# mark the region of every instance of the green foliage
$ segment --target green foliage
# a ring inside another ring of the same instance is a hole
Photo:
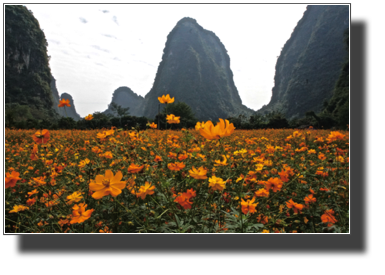
[[[129,109],[130,109],[129,107],[123,108],[123,107],[119,105],[114,102],[113,101],[110,105],[110,109],[115,113],[121,118],[121,117],[129,115]]]
[[[158,123],[158,118],[160,119],[160,125],[162,129],[165,128],[166,118],[166,114],[173,114],[180,117],[180,123],[178,124],[174,124],[172,125],[172,129],[190,128],[196,127],[195,126],[198,121],[194,114],[191,107],[185,103],[183,102],[178,101],[171,104],[167,104],[165,108],[162,111],[161,115],[158,117],[158,114],[155,118],[155,123]],[[170,126],[169,124],[168,129]]]
[[[76,128],[76,122],[73,118],[69,117],[61,117],[58,121],[58,127],[61,129],[72,129]]]

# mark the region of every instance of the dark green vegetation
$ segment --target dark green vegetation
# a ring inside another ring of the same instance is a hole
[[[343,39],[344,32],[349,26],[349,5],[332,6],[324,5],[309,5],[302,18],[298,23],[291,36],[284,46],[276,64],[275,86],[274,86],[270,103],[258,111],[259,114],[274,111],[281,112],[287,119],[302,118],[310,111],[317,113],[323,110],[323,102],[331,99],[333,95],[333,90],[340,75],[342,65],[345,62],[346,52]],[[348,79],[345,84],[340,83],[348,90]],[[332,111],[333,115],[337,115],[338,112]],[[335,103],[331,109],[335,109]]]
[[[153,87],[145,97],[143,115],[150,118],[154,118],[158,111],[158,97],[168,94],[178,100],[188,103],[197,118],[201,120],[214,120],[240,114],[249,115],[253,112],[243,105],[233,81],[233,76],[230,66],[230,59],[224,46],[219,39],[213,32],[205,30],[192,18],[183,18],[177,24],[168,36],[161,62],[158,69]]]
[[[167,125],[167,129],[171,129],[194,128],[198,120],[195,116],[193,111],[190,106],[183,102],[178,101],[171,104],[167,104],[163,109],[160,115],[156,115],[154,122],[158,125],[159,129],[166,129],[166,116],[170,114],[174,114],[175,116],[180,117],[180,123],[178,124]]]

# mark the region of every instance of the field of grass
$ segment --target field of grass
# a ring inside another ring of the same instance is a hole
[[[278,130],[237,130],[219,139],[206,139],[196,130],[185,130],[179,131],[150,129],[143,131],[129,131],[113,129],[83,131],[75,130],[5,130],[5,233],[219,233],[349,233],[349,132],[311,129],[301,130],[284,129]]]

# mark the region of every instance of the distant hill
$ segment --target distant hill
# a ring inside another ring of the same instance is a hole
[[[125,108],[129,107],[129,114],[132,116],[142,116],[143,112],[143,106],[142,106],[144,99],[142,96],[138,95],[131,90],[130,88],[126,87],[120,87],[114,91],[112,98],[111,103],[113,102],[122,107]],[[108,114],[117,115],[110,107],[109,103],[108,109],[102,113]]]
[[[181,101],[189,105],[192,109],[196,117],[201,120],[218,120],[218,118],[226,118],[230,116],[238,116],[239,114],[250,115],[254,111],[241,104],[242,102],[233,80],[233,74],[230,68],[230,59],[224,46],[216,35],[212,32],[204,29],[199,25],[195,19],[189,18],[183,18],[176,25],[167,37],[167,41],[163,53],[162,60],[158,68],[155,80],[152,88],[149,93],[145,96],[143,104],[143,115],[150,118],[154,118],[158,112],[158,97],[169,93],[177,101]]]
[[[294,30],[289,40],[286,42],[276,63],[275,86],[273,87],[271,101],[256,112],[262,114],[267,112],[278,111],[282,113],[289,119],[302,117],[309,111],[320,112],[323,108],[323,104],[332,97],[334,88],[339,77],[346,55],[345,47],[343,38],[344,32],[349,26],[349,5],[309,5]]]

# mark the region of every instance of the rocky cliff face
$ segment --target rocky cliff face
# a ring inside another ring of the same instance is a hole
[[[284,46],[276,63],[275,85],[272,91],[272,97],[270,103],[258,111],[258,113],[263,113],[271,111],[280,111],[288,118],[302,117],[308,111],[312,111],[317,112],[321,111],[324,101],[329,100],[332,96],[334,87],[339,76],[342,65],[346,54],[343,40],[344,32],[349,26],[349,5],[309,5],[302,18],[298,23],[291,36]]]
[[[59,117],[53,108],[54,100],[50,89],[51,73],[48,62],[49,58],[47,55],[47,42],[38,22],[27,8],[21,5],[5,5],[5,103],[15,103],[26,107],[35,119],[44,119],[51,120]]]
[[[153,87],[145,97],[143,107],[143,115],[150,118],[154,118],[158,111],[158,97],[169,93],[177,101],[181,101],[187,103],[192,109],[198,119],[203,120],[215,120],[241,114],[250,115],[252,110],[243,105],[237,90],[234,84],[232,72],[230,68],[230,59],[224,46],[216,35],[212,32],[204,29],[193,18],[183,18],[177,24],[168,36],[162,59],[158,69]]]
[[[125,108],[129,107],[129,115],[134,116],[141,116],[143,115],[143,111],[142,106],[144,99],[143,97],[138,95],[131,90],[130,88],[126,87],[120,87],[114,91],[111,103],[113,102],[122,107]],[[103,112],[106,114],[112,114],[116,116],[116,113],[110,109],[110,104],[109,107],[106,111]]]

